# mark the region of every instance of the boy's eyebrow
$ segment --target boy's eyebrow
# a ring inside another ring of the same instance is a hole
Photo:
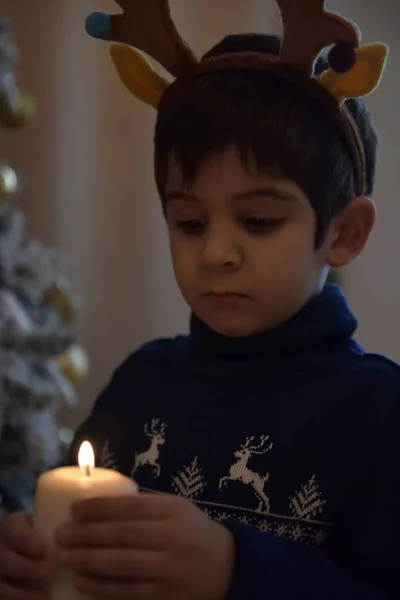
[[[267,187],[253,188],[232,196],[234,200],[244,200],[257,197],[262,197],[275,198],[279,200],[290,201],[298,200],[298,198],[295,194],[288,191],[281,190],[273,186]],[[171,190],[165,194],[164,201],[166,204],[174,200],[181,200],[191,202],[198,202],[199,200],[196,196],[177,190]]]
[[[288,201],[294,201],[299,199],[296,194],[285,190],[281,190],[275,187],[271,186],[272,187],[266,187],[254,188],[246,191],[242,193],[236,194],[234,197],[235,200],[245,200],[250,198],[259,197],[272,197],[281,200]]]
[[[172,190],[170,191],[165,193],[164,200],[165,203],[169,203],[173,200],[182,200],[191,202],[195,202],[198,201],[198,198],[192,195],[183,192],[178,190]]]

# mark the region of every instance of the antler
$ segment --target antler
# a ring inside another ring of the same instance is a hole
[[[151,425],[150,427],[150,431],[149,432],[149,428],[147,423],[144,428],[145,432],[145,434],[149,437],[153,437],[159,435],[163,435],[165,432],[167,427],[166,423],[161,423],[161,426],[159,427],[160,423],[160,419],[152,419]]]
[[[143,51],[160,63],[171,75],[178,77],[198,63],[196,57],[178,32],[171,15],[169,0],[115,0],[123,10],[122,14],[110,16],[105,13],[94,13],[87,18],[86,25],[87,32],[94,37],[127,44]]]
[[[258,445],[251,446],[250,444],[252,443],[255,438],[254,436],[248,437],[246,439],[246,443],[241,448],[246,449],[250,450],[253,454],[263,454],[272,449],[273,445],[272,441],[269,446],[270,447],[264,448],[266,442],[269,440],[270,436],[268,435],[261,435],[260,442]]]
[[[360,46],[360,32],[353,23],[340,16],[324,10],[325,0],[276,0],[281,12],[284,28],[284,38],[281,53],[281,60],[295,67],[311,77],[313,75],[314,63],[322,49],[335,45],[335,50],[331,56],[331,65],[334,70],[348,71],[353,67],[356,59],[354,51]],[[333,64],[334,59],[337,67]]]

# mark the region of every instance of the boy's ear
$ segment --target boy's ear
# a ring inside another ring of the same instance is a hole
[[[367,242],[376,220],[376,209],[372,199],[365,197],[359,197],[352,200],[334,219],[330,231],[330,236],[331,240],[328,259],[328,264],[334,268],[346,266],[356,258],[363,250]]]
[[[157,109],[164,94],[171,84],[156,71],[144,55],[138,50],[130,46],[119,43],[113,43],[110,48],[110,54],[120,77],[124,84],[132,94],[142,101],[152,106]]]
[[[335,72],[331,69],[327,70],[316,80],[336,99],[339,104],[343,104],[346,99],[363,97],[373,92],[379,84],[384,70],[389,50],[386,45],[377,43],[361,46],[357,51],[357,60],[355,66],[348,72],[340,74]]]

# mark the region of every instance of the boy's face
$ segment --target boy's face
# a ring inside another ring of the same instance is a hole
[[[320,288],[325,277],[329,242],[315,250],[316,217],[305,195],[295,183],[261,174],[252,168],[246,169],[235,150],[231,150],[208,161],[190,186],[184,184],[179,166],[171,161],[166,186],[167,218],[173,264],[178,284],[185,299],[195,314],[219,334],[232,337],[244,337],[267,331],[286,321],[301,309]]]

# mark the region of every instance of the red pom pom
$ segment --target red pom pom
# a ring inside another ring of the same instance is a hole
[[[357,60],[357,56],[355,48],[353,46],[345,44],[338,44],[333,46],[328,55],[328,61],[333,71],[340,74],[345,73],[351,70],[355,65]]]

